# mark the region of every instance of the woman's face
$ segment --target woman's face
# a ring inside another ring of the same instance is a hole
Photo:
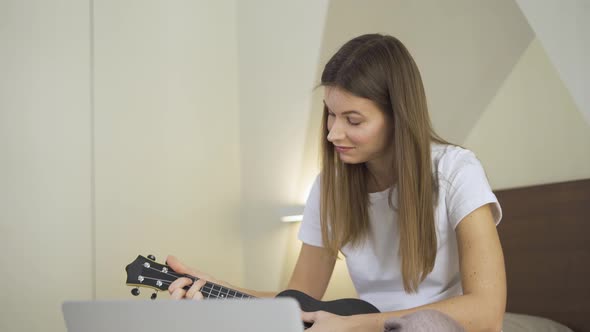
[[[387,154],[392,150],[388,147],[392,134],[392,125],[389,119],[378,107],[375,103],[368,99],[355,96],[341,88],[326,86],[324,94],[324,102],[328,111],[327,123],[328,133],[327,140],[332,143],[340,158],[343,162],[353,164],[383,160],[387,160]]]

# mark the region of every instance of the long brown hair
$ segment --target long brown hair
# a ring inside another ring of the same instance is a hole
[[[356,96],[369,99],[374,102],[393,124],[393,135],[389,147],[394,158],[391,168],[398,191],[397,211],[400,243],[399,250],[404,287],[408,293],[417,291],[419,285],[433,269],[437,250],[436,230],[434,220],[434,210],[437,197],[438,185],[432,167],[431,142],[446,143],[433,130],[428,113],[426,98],[420,73],[412,57],[404,45],[397,39],[391,36],[376,34],[368,34],[354,38],[342,46],[327,63],[321,76],[321,85],[341,88]],[[335,257],[345,244],[358,245],[369,233],[369,203],[368,182],[370,177],[366,164],[346,164],[340,161],[332,143],[327,140],[327,110],[324,106],[322,137],[321,195],[320,212],[323,243]],[[392,197],[390,190],[389,201],[393,208]]]

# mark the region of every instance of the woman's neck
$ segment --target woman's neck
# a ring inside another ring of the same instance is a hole
[[[393,162],[390,157],[386,159],[373,160],[366,163],[369,173],[368,181],[367,186],[369,193],[378,192],[383,191],[391,187],[395,183],[396,179],[396,175],[393,168]]]

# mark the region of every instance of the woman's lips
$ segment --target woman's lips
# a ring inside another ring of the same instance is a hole
[[[342,153],[348,152],[349,151],[353,149],[353,147],[349,147],[335,146],[336,151]]]

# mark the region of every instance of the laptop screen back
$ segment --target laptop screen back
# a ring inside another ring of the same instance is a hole
[[[63,303],[63,312],[68,332],[121,332],[136,331],[147,332],[198,331],[233,332],[237,331],[246,332],[303,332],[299,306],[295,300],[288,298],[278,298],[276,299],[232,300],[179,301],[167,300],[92,301],[68,302]]]

